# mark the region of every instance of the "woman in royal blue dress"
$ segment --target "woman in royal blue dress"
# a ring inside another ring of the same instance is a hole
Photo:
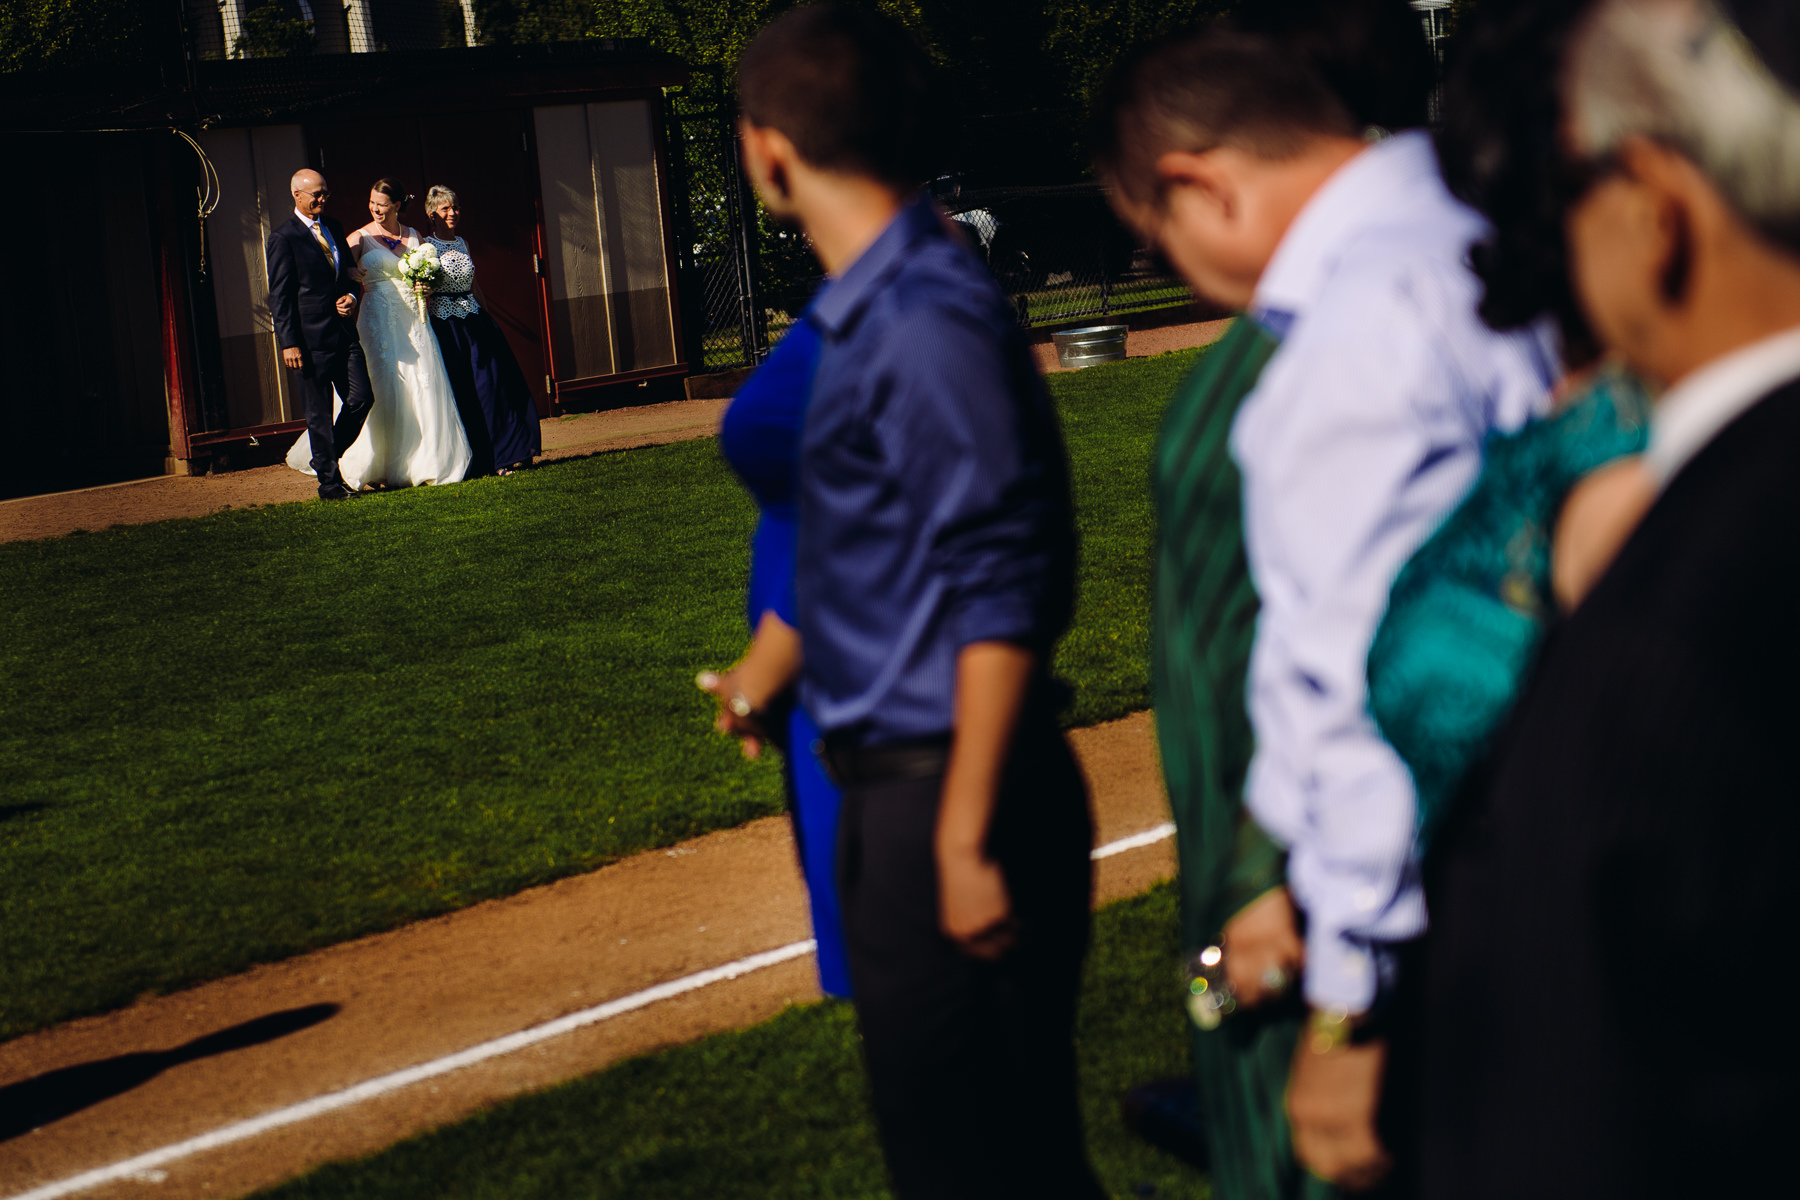
[[[457,233],[461,212],[455,191],[437,184],[428,190],[426,204],[433,232],[426,240],[437,248],[445,279],[428,297],[431,321],[473,454],[467,477],[489,474],[510,475],[517,466],[528,465],[541,449],[539,417],[525,377],[499,326],[484,307],[475,283],[475,270],[466,241]]]
[[[840,796],[812,748],[821,734],[794,694],[800,663],[794,584],[800,437],[821,345],[817,330],[802,316],[778,342],[768,358],[741,387],[725,415],[720,432],[720,449],[760,506],[760,518],[753,538],[747,609],[753,636],[747,655],[725,674],[703,673],[698,682],[721,700],[720,729],[745,735],[745,753],[754,758],[765,738],[784,755],[784,784],[811,903],[821,989],[830,996],[849,997],[850,985],[836,885],[836,844]]]

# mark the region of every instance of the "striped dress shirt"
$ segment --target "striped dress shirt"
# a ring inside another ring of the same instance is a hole
[[[1339,169],[1300,211],[1258,284],[1252,311],[1283,340],[1234,423],[1231,449],[1243,475],[1246,551],[1261,606],[1251,661],[1248,700],[1257,745],[1246,784],[1246,804],[1261,826],[1289,850],[1288,883],[1307,917],[1305,995],[1313,1005],[1363,1012],[1374,1004],[1389,945],[1420,935],[1427,920],[1413,845],[1417,805],[1407,767],[1380,735],[1367,709],[1366,656],[1397,571],[1473,484],[1487,433],[1513,430],[1545,406],[1558,361],[1547,331],[1498,335],[1479,320],[1480,283],[1466,266],[1468,246],[1485,232],[1480,218],[1447,193],[1428,136],[1413,131],[1369,147]]]

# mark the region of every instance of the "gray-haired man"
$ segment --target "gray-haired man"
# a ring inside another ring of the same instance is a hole
[[[1424,1194],[1435,1198],[1733,1196],[1792,1194],[1797,1176],[1784,1151],[1800,1122],[1800,1042],[1788,1027],[1793,997],[1777,973],[1792,953],[1794,853],[1800,842],[1800,797],[1791,748],[1800,719],[1800,570],[1800,41],[1790,0],[1595,0],[1566,47],[1560,88],[1569,194],[1565,223],[1576,294],[1605,347],[1661,388],[1645,463],[1658,494],[1610,566],[1549,646],[1490,772],[1441,849],[1444,884],[1434,896],[1425,1114]]]

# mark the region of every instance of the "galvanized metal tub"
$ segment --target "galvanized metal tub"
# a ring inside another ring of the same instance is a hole
[[[1127,325],[1095,326],[1053,333],[1053,342],[1057,349],[1059,364],[1066,369],[1077,369],[1101,363],[1121,361],[1126,358]]]

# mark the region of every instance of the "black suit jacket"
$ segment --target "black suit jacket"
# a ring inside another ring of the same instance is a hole
[[[277,338],[282,349],[299,347],[309,358],[333,358],[349,349],[357,337],[354,321],[337,313],[336,303],[343,295],[360,296],[361,289],[349,276],[353,265],[341,225],[330,217],[321,217],[321,223],[335,240],[340,254],[336,272],[306,224],[296,215],[275,228],[267,239],[266,252],[270,288],[269,305]]]
[[[1800,402],[1800,383],[1788,383],[1742,413],[1676,475],[1579,610],[1553,635],[1485,777],[1469,789],[1432,862],[1424,1193],[1435,1200],[1772,1195],[1795,1185],[1787,1140],[1800,1121],[1800,1049],[1785,972],[1796,968],[1800,850]]]

